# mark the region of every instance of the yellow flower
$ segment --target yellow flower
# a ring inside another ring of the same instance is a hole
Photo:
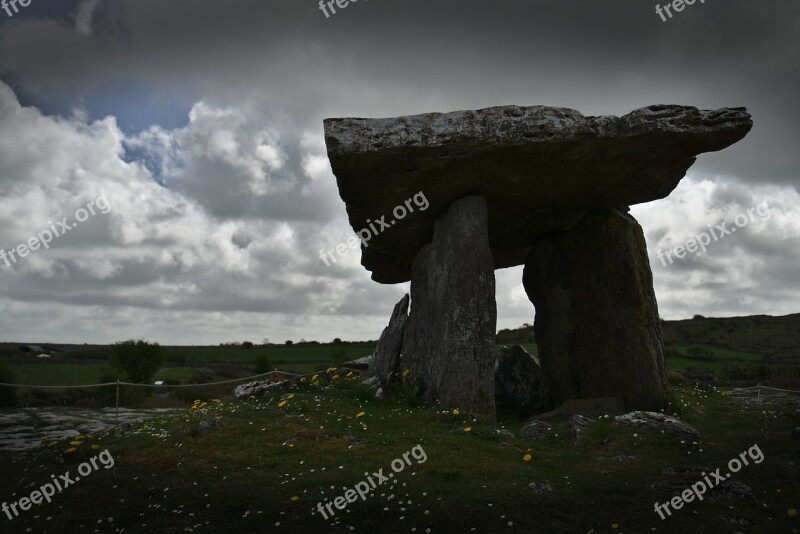
[[[319,376],[320,375],[315,374],[314,376],[313,374],[312,381],[314,381],[318,380]]]
[[[294,396],[294,394],[291,394],[286,397],[286,400],[289,400],[293,398]]]
[[[615,529],[619,528],[619,527],[618,523],[612,523],[612,525],[611,525],[613,529]]]
[[[525,454],[523,457],[523,461],[527,462],[531,461],[532,457],[531,454]]]
[[[91,447],[92,450],[96,450],[100,448],[99,447],[97,444],[92,444]]]
[[[792,508],[791,508],[787,510],[787,515],[792,518],[796,517],[798,512],[797,511],[796,509]]]
[[[350,377],[353,376],[353,372],[351,371],[347,373],[346,377]]]
[[[339,377],[338,373],[336,376],[335,374],[332,378],[332,380],[335,380],[339,378]]]
[[[67,453],[72,453],[76,451],[78,449],[74,447],[71,447],[64,452]]]
[[[471,431],[471,427],[466,427],[465,429],[464,427],[464,432],[469,432]]]
[[[452,411],[453,415],[459,415],[460,413],[461,412],[457,409],[455,409]]]
[[[403,377],[409,376],[410,372],[410,370],[409,369],[405,369],[402,374]]]
[[[276,406],[280,407],[284,407],[282,406],[286,405],[287,401],[283,400],[285,401],[282,401]]]
[[[292,496],[290,500],[294,502],[299,500],[299,496]]]
[[[293,448],[294,446],[294,444],[293,443],[290,443],[289,442],[288,447]]]
[[[81,443],[82,442],[75,440],[77,441],[71,441],[69,444],[76,447],[80,445]]]

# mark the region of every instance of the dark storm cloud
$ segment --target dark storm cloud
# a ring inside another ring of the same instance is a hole
[[[55,250],[0,274],[0,309],[13,310],[8,327],[31,332],[32,306],[54,305],[59,332],[86,335],[80,321],[92,317],[110,333],[133,321],[147,331],[194,341],[197,336],[231,335],[258,324],[262,312],[283,339],[312,328],[307,337],[377,337],[402,288],[377,286],[359,265],[358,251],[328,268],[317,257],[320,248],[329,249],[352,235],[325,156],[321,119],[333,116],[388,116],[512,104],[565,106],[590,114],[621,114],[652,103],[679,103],[702,107],[747,106],[756,124],[746,139],[726,151],[701,156],[691,171],[696,179],[667,199],[635,209],[647,233],[652,259],[658,247],[675,246],[706,226],[768,197],[781,211],[769,225],[721,243],[704,258],[664,267],[652,262],[661,311],[667,316],[758,311],[794,311],[798,212],[791,205],[800,184],[796,92],[800,75],[800,5],[793,1],[711,0],[693,5],[665,23],[655,14],[655,0],[497,0],[360,0],[326,19],[315,0],[89,0],[60,4],[56,11],[30,10],[0,24],[0,77],[23,102],[66,117],[51,124],[28,108],[20,122],[28,127],[26,150],[21,150],[10,132],[0,139],[1,208],[0,244],[7,247],[27,237],[36,224],[24,220],[76,209],[64,182],[84,194],[105,189],[115,192],[115,210],[108,221],[92,221]],[[501,328],[532,321],[533,309],[520,287],[518,269],[497,272]],[[101,127],[91,122],[108,114],[120,120]],[[166,317],[180,318],[187,326],[166,328]],[[37,149],[38,139],[55,129],[44,148]],[[40,161],[42,150],[50,151],[49,168]]]

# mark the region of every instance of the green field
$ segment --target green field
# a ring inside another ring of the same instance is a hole
[[[15,383],[37,385],[80,385],[97,383],[104,365],[85,365],[48,363],[44,364],[13,365],[11,367],[15,374]]]

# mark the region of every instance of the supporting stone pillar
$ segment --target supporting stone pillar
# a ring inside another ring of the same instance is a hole
[[[430,401],[438,400],[448,406],[493,417],[495,412],[493,372],[496,329],[496,313],[494,263],[489,246],[486,202],[482,196],[468,196],[450,204],[447,214],[436,220],[432,242],[421,249],[413,261],[411,289],[411,310],[404,334],[401,368],[410,370],[410,379],[418,379],[423,387],[423,396]]]
[[[637,221],[631,215],[615,210],[591,211],[573,227],[550,235],[536,244],[527,258],[523,276],[525,289],[536,310],[535,329],[541,363],[557,405],[569,399],[593,397],[622,397],[628,410],[652,410],[666,406],[666,378],[664,350],[657,306],[643,232]]]

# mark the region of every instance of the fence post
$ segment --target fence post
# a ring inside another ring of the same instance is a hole
[[[116,401],[115,418],[115,422],[117,426],[118,424],[118,420],[119,400],[119,394],[120,382],[121,381],[117,380],[116,393]]]

